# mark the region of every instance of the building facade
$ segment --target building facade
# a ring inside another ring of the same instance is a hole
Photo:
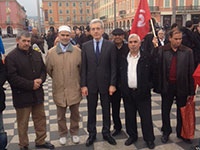
[[[94,0],[94,14],[96,18],[99,18],[103,20],[105,24],[105,28],[107,32],[111,31],[114,27],[114,7],[116,7],[116,26],[123,29],[128,30],[131,28],[133,20],[139,4],[139,0],[116,0],[116,5],[114,5],[114,0]],[[196,25],[200,20],[200,0],[176,0],[176,21],[180,26],[186,24],[184,23],[188,20],[192,20]],[[171,25],[172,23],[172,0],[147,0],[148,2],[152,17],[160,26]]]
[[[27,26],[26,12],[24,8],[15,0],[0,0],[0,35],[5,36],[3,35],[8,35],[10,36],[14,34],[16,34],[21,30],[25,29]]]
[[[67,25],[73,28],[75,26],[84,26],[88,25],[92,18],[92,0],[42,0],[42,7],[44,15],[44,19],[45,29],[47,31],[51,28],[56,28],[56,29],[61,25]]]

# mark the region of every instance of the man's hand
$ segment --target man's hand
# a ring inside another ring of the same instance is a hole
[[[42,82],[42,79],[38,78],[40,79],[36,79],[33,81],[35,81],[39,84],[43,83]]]
[[[152,41],[153,44],[155,48],[158,47],[158,41],[157,37],[154,37]]]
[[[86,86],[81,88],[82,96],[88,96],[88,88]]]
[[[111,97],[116,90],[115,86],[112,86],[112,84],[109,88],[109,94]]]
[[[37,80],[36,78],[34,81],[34,83],[33,90],[37,90],[40,86],[40,85]]]

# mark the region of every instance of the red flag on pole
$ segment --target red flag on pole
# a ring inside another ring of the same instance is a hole
[[[144,38],[149,31],[149,20],[151,19],[151,15],[148,4],[147,0],[140,0],[140,2],[136,13],[135,16],[132,26],[131,31],[130,33],[132,34],[133,33],[138,34],[140,36],[141,40]]]

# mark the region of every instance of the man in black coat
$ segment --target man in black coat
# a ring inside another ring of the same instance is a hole
[[[190,20],[189,19],[186,23],[185,27],[182,27],[181,30],[183,32],[182,43],[183,45],[188,47],[192,49],[194,58],[195,67],[197,67],[198,63],[200,63],[200,57],[199,59],[200,51],[200,43],[195,34],[192,30],[193,30],[194,26],[193,22]]]
[[[2,61],[2,59],[0,59],[0,150],[5,150],[7,143],[7,136],[5,130],[4,132],[3,119],[3,115],[2,113],[5,108],[5,94],[3,86],[6,80],[6,74],[5,67]]]
[[[25,31],[20,32],[16,37],[17,47],[12,51],[8,54],[5,60],[8,79],[8,81],[11,87],[13,99],[13,103],[16,110],[17,121],[19,140],[19,144],[20,150],[28,150],[29,141],[28,140],[28,134],[27,136],[29,118],[31,113],[34,124],[36,135],[35,143],[37,148],[45,148],[52,149],[55,147],[52,144],[45,142],[46,134],[46,119],[44,109],[44,92],[42,86],[46,79],[46,71],[41,54],[31,48],[31,34]]]
[[[81,85],[82,95],[87,96],[88,104],[88,118],[87,129],[89,133],[89,137],[86,142],[86,146],[91,146],[96,138],[96,110],[98,99],[98,94],[100,94],[100,98],[101,102],[103,117],[103,128],[102,130],[103,138],[111,144],[116,146],[116,142],[110,134],[110,96],[115,92],[116,88],[116,49],[113,43],[102,38],[102,34],[104,33],[104,25],[102,21],[98,19],[93,19],[90,24],[91,34],[93,36],[93,40],[91,40],[83,44],[82,50]]]
[[[138,137],[137,126],[137,121],[136,117],[138,111],[141,118],[141,124],[142,128],[143,138],[146,143],[148,148],[153,149],[155,146],[154,142],[155,138],[154,136],[152,119],[151,110],[151,89],[153,85],[153,78],[152,59],[147,51],[141,51],[140,48],[141,44],[140,37],[136,34],[131,34],[128,39],[128,46],[130,50],[121,60],[120,64],[121,90],[124,102],[125,112],[126,128],[129,138],[125,141],[125,145],[128,146],[137,141]]]
[[[111,96],[112,110],[112,115],[114,126],[114,133],[113,131],[112,136],[116,136],[117,135],[121,132],[122,126],[120,116],[120,106],[122,95],[121,97],[120,82],[120,68],[119,66],[122,55],[123,56],[129,51],[128,44],[124,42],[124,39],[125,33],[122,29],[118,28],[117,28],[112,31],[113,39],[113,41],[116,47],[117,57],[117,84],[115,93]]]
[[[193,54],[191,49],[181,44],[182,40],[182,32],[178,29],[174,29],[169,32],[169,39],[170,43],[162,47],[155,49],[154,57],[157,62],[156,66],[158,66],[156,75],[157,74],[159,75],[157,80],[158,82],[156,91],[161,94],[162,100],[162,104],[161,108],[162,114],[162,127],[163,135],[160,140],[164,143],[167,143],[170,133],[171,135],[172,129],[170,123],[170,112],[174,99],[175,99],[177,107],[177,124],[176,129],[177,137],[181,139],[188,144],[192,142],[188,139],[184,139],[181,135],[182,122],[180,108],[185,106],[189,96],[193,96],[195,94],[194,89],[194,81],[192,75],[194,71],[194,63]],[[154,37],[153,43],[155,47],[158,41]]]

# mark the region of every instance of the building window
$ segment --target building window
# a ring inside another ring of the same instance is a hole
[[[10,23],[10,16],[7,16],[7,22]]]
[[[131,8],[134,9],[134,0],[131,0]]]
[[[59,18],[60,23],[61,22],[63,22],[63,17],[61,15]]]
[[[165,8],[169,8],[170,6],[170,0],[165,0],[164,6]]]
[[[194,0],[194,6],[199,6],[199,0]]]
[[[6,2],[6,6],[8,7],[9,6],[9,2],[7,0]]]
[[[69,14],[71,12],[68,10],[66,10],[66,14]]]
[[[73,14],[76,14],[76,10],[74,8],[72,11]]]
[[[63,14],[63,11],[61,10],[59,10],[59,14]]]
[[[69,2],[67,2],[65,3],[66,7],[69,7]]]
[[[50,8],[49,13],[50,14],[54,13],[53,12]]]
[[[149,0],[149,6],[154,6],[154,0]]]
[[[72,5],[74,6],[72,7],[76,7],[76,3],[74,1]]]
[[[127,11],[129,11],[129,0],[127,0]]]
[[[62,2],[59,2],[58,5],[60,7],[62,7]]]
[[[184,0],[179,0],[179,6],[184,6]]]
[[[82,2],[81,3],[80,1],[79,6],[82,7]]]
[[[76,22],[77,18],[74,14],[73,19],[74,22],[75,20]]]
[[[89,2],[86,2],[86,6],[89,6]]]
[[[82,8],[81,10],[80,8],[80,14],[84,13],[83,12]]]
[[[53,22],[53,17],[49,17],[49,21],[52,22]]]
[[[51,7],[52,5],[52,3],[50,2],[48,2],[48,6]]]
[[[69,22],[70,21],[70,17],[68,15],[66,18],[66,22]]]
[[[125,1],[123,1],[123,10],[125,10]]]
[[[83,18],[84,17],[80,16],[80,21],[83,22]]]
[[[91,13],[90,12],[89,8],[88,10],[87,8],[87,14]]]

